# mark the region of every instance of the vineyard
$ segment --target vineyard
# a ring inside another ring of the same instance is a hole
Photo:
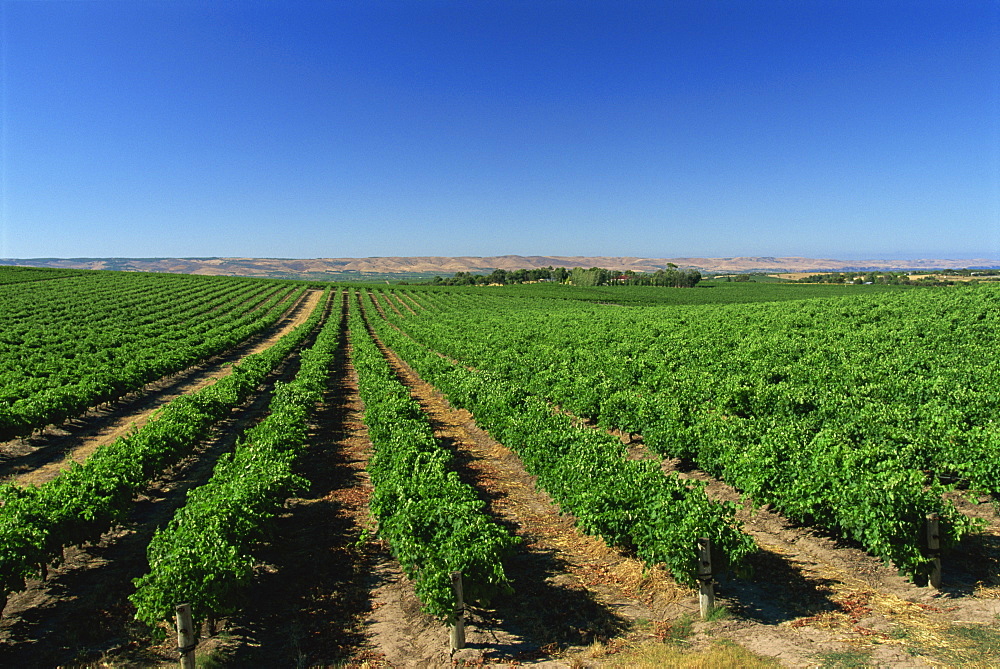
[[[542,284],[505,287],[373,286],[163,274],[0,268],[0,663],[6,666],[158,665],[177,662],[175,608],[189,603],[197,639],[186,649],[221,666],[425,666],[559,662],[567,666],[656,666],[676,661],[675,653],[723,655],[732,666],[988,666],[1000,663],[1000,288],[989,284],[936,287],[707,283],[694,288],[589,287]],[[449,648],[449,628],[465,623],[466,648]],[[713,609],[698,601],[708,588],[716,598]]]

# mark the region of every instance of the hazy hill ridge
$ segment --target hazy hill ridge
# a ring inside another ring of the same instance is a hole
[[[779,272],[995,268],[1000,267],[1000,259],[938,259],[847,261],[798,257],[658,258],[506,255],[502,256],[326,258],[304,259],[261,258],[59,258],[1,259],[0,264],[87,269],[106,269],[215,275],[270,276],[354,272],[380,274],[424,273],[450,275],[460,271],[477,272],[498,269],[510,270],[543,267],[600,267],[622,271],[651,272],[665,268],[668,263],[709,272]]]

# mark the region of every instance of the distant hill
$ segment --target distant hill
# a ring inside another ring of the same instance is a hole
[[[505,256],[327,258],[305,259],[212,257],[206,258],[58,258],[0,259],[0,264],[46,267],[180,273],[208,275],[230,275],[277,278],[338,279],[396,279],[451,275],[457,272],[487,272],[497,269],[511,270],[544,267],[599,267],[622,271],[651,272],[666,268],[668,263],[712,273],[905,270],[979,268],[1000,268],[1000,259],[971,259],[960,260],[938,259],[850,261],[796,257],[660,258],[503,255]]]

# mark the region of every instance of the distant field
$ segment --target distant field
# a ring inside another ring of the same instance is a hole
[[[546,283],[505,286],[452,286],[448,287],[410,286],[413,290],[532,299],[547,298],[633,306],[654,305],[696,305],[768,302],[822,298],[835,298],[915,289],[907,286],[879,285],[860,286],[833,284],[812,284],[705,281],[692,288],[675,288],[640,286],[609,286],[583,287]]]
[[[968,276],[960,275],[955,275],[936,273],[932,273],[928,274],[912,274],[908,276],[912,280],[918,280],[929,277],[946,281],[958,281],[965,282],[972,281],[997,280],[998,277]]]
[[[68,269],[55,269],[28,267],[9,266],[0,266],[0,285],[31,282],[38,281],[43,281],[74,276],[78,276],[86,273],[85,271]]]
[[[352,282],[403,283],[421,283],[431,281],[437,274],[432,273],[386,272],[369,272],[353,270],[346,270],[342,271],[328,270],[317,272],[290,272],[274,270],[250,276],[266,278],[323,282]]]
[[[818,272],[794,272],[792,273],[787,273],[771,274],[772,277],[791,281],[797,281],[801,279],[819,274]]]

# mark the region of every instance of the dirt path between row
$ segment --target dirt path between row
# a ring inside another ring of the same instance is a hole
[[[94,408],[78,419],[70,420],[60,426],[50,426],[39,435],[10,441],[0,445],[0,480],[26,485],[40,485],[56,476],[73,462],[84,462],[98,447],[111,443],[132,430],[143,426],[155,411],[179,396],[192,393],[229,374],[232,366],[246,356],[263,351],[307,319],[322,298],[323,290],[314,289],[308,291],[285,315],[278,323],[231,351],[147,386],[144,391],[132,394],[106,408]]]
[[[983,532],[967,537],[945,557],[942,588],[918,587],[854,543],[792,522],[767,506],[755,509],[731,486],[695,469],[680,469],[678,460],[663,460],[663,471],[706,482],[709,498],[739,504],[738,520],[761,550],[748,558],[749,579],[731,578],[720,584],[721,601],[737,618],[719,625],[714,632],[758,653],[771,656],[791,667],[814,666],[818,658],[854,654],[877,666],[910,667],[939,666],[942,657],[963,658],[963,665],[977,660],[976,651],[955,641],[956,626],[981,626],[995,630],[1000,614],[1000,517],[989,503],[975,505],[957,492],[948,496],[964,514],[981,518],[988,524]],[[629,448],[631,458],[659,458],[643,447],[641,437],[614,432]],[[918,634],[919,642],[909,639]]]
[[[411,305],[398,293],[393,292],[391,294],[394,299],[413,316],[417,313]]]
[[[286,503],[287,512],[278,518],[273,541],[263,549],[257,583],[252,587],[245,610],[227,622],[224,634],[204,641],[198,648],[199,657],[209,656],[221,666],[340,666],[359,667],[450,666],[447,631],[439,622],[422,613],[411,581],[407,578],[385,543],[377,539],[368,506],[372,490],[366,467],[372,449],[363,420],[364,408],[359,396],[357,378],[350,357],[349,335],[344,327],[326,398],[316,413],[310,435],[310,447],[301,465],[301,473],[312,481],[307,493]]]
[[[421,311],[425,310],[426,307],[416,300],[412,295],[407,293],[400,296],[400,299],[406,298],[404,299],[409,302],[411,306],[411,312],[415,315],[418,313],[416,309],[419,309]]]
[[[341,304],[339,317],[343,326],[324,402],[317,408],[310,425],[308,448],[295,468],[310,481],[308,490],[286,502],[285,511],[276,519],[271,541],[260,549],[257,579],[248,592],[244,610],[225,622],[222,634],[202,639],[197,650],[199,658],[209,657],[220,666],[268,666],[279,667],[348,665],[357,666],[366,661],[381,667],[381,659],[368,642],[362,621],[371,611],[371,580],[383,562],[392,560],[378,544],[364,539],[369,528],[368,500],[371,493],[366,466],[370,450],[347,336]]]
[[[166,523],[185,502],[189,490],[208,481],[218,456],[231,450],[242,433],[266,416],[275,381],[290,381],[298,371],[298,351],[294,351],[262,384],[263,389],[213,428],[214,436],[200,445],[194,454],[163,473],[135,503],[135,507],[126,523],[106,534],[96,543],[66,549],[64,563],[50,569],[47,581],[29,581],[27,590],[11,595],[0,621],[0,666],[52,666],[82,663],[99,663],[109,660],[130,666],[176,662],[176,654],[170,650],[171,643],[161,647],[151,646],[143,628],[133,620],[134,608],[126,597],[135,591],[131,581],[149,570],[146,549],[155,530]]]

